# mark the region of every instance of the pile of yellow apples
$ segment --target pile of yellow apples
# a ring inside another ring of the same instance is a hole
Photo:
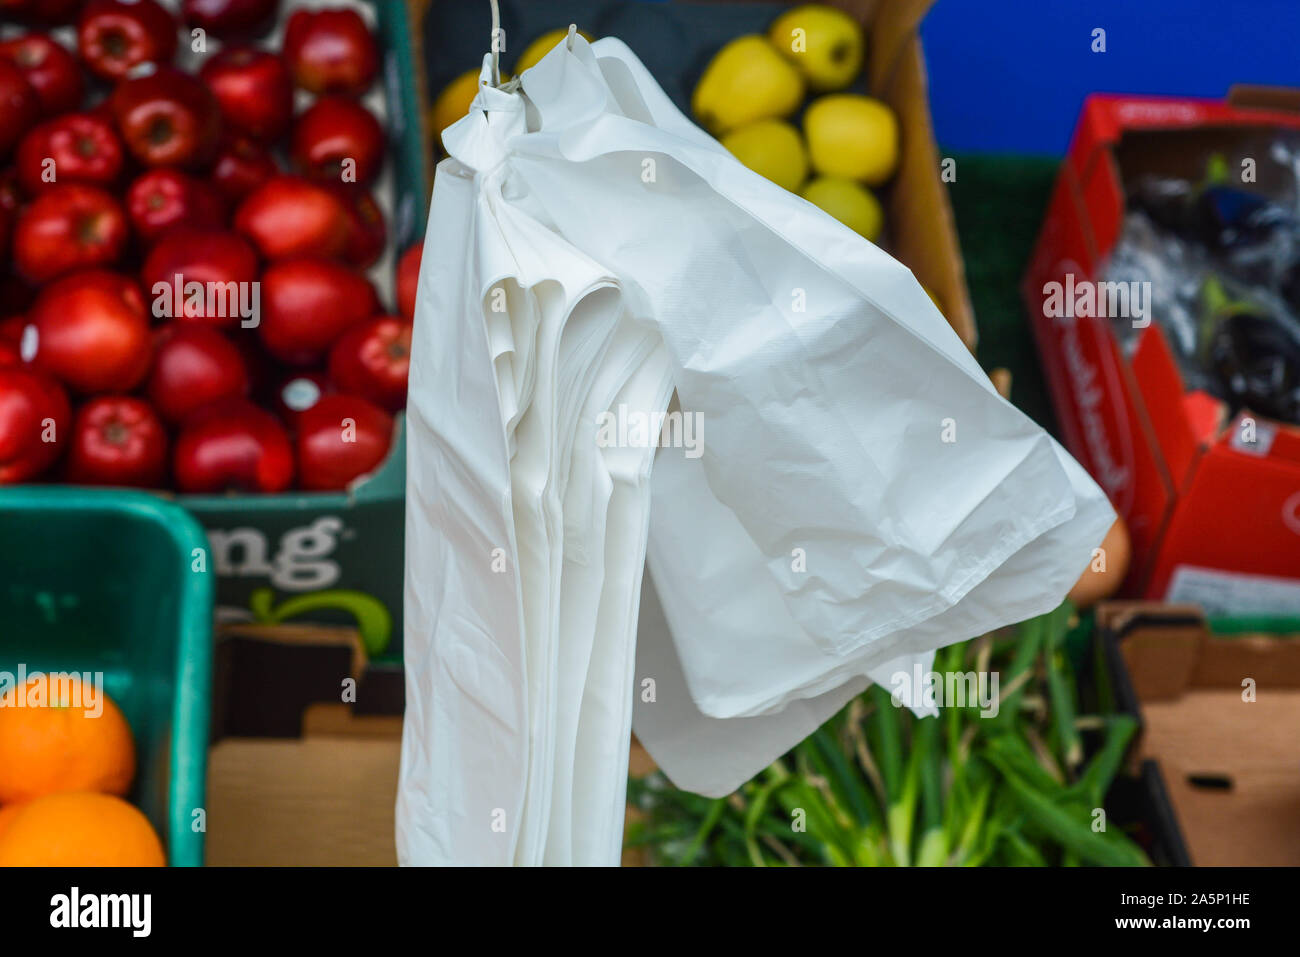
[[[846,90],[857,81],[865,60],[865,38],[859,22],[841,10],[823,4],[805,4],[785,10],[771,25],[766,35],[748,34],[729,41],[709,61],[693,93],[691,107],[696,119],[745,165],[793,193],[797,193],[874,243],[884,228],[884,211],[872,189],[883,186],[894,175],[899,159],[899,125],[891,109],[878,100]],[[460,74],[441,91],[430,111],[430,127],[435,137],[467,113],[478,88],[479,69]],[[568,30],[556,29],[532,41],[511,67],[515,76],[535,64],[566,36]],[[803,108],[801,128],[790,121]]]
[[[807,199],[869,240],[877,241],[884,227],[883,208],[870,188],[883,186],[893,176],[899,160],[899,126],[890,107],[868,96],[846,91],[862,72],[866,44],[861,25],[845,12],[822,4],[805,4],[784,12],[772,23],[766,36],[754,34],[736,37],[720,49],[706,67],[691,99],[695,118],[746,166],[786,189]],[[802,130],[789,121],[804,105],[810,92],[813,97],[802,111]]]

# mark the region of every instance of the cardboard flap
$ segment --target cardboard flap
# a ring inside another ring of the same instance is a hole
[[[1273,635],[1247,634],[1227,638],[1213,637],[1207,634],[1193,675],[1192,686],[1200,688],[1220,688],[1240,692],[1244,678],[1255,679],[1261,693],[1300,689],[1300,642],[1294,636],[1281,637]]]
[[[1121,652],[1135,691],[1141,701],[1155,701],[1179,698],[1191,682],[1205,638],[1203,623],[1147,629],[1139,628],[1127,633],[1121,645]]]
[[[955,221],[946,188],[937,174],[940,160],[933,137],[920,41],[913,35],[903,45],[900,56],[884,88],[872,91],[896,111],[905,148],[892,186],[886,193],[887,221],[894,223],[943,223],[943,229],[895,229],[890,251],[939,297],[945,317],[968,348],[974,351],[977,338],[975,320],[966,286]]]
[[[1097,607],[1095,614],[1098,626],[1122,636],[1136,623],[1144,619],[1157,618],[1182,624],[1194,624],[1203,620],[1203,613],[1199,606],[1192,604],[1172,604],[1156,601],[1130,600],[1102,601]]]
[[[1238,84],[1230,88],[1226,101],[1232,106],[1294,112],[1300,112],[1300,89],[1294,88]]]
[[[870,23],[868,41],[869,51],[868,71],[870,88],[874,93],[883,89],[896,68],[908,44],[917,34],[919,26],[934,0],[843,0],[836,4],[854,15],[861,21]]]

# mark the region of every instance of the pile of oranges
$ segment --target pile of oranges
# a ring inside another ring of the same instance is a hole
[[[84,689],[76,676],[34,676],[0,696],[0,866],[164,866],[165,857],[161,842],[143,813],[124,800],[136,772],[135,749],[130,727],[118,706],[101,691]]]

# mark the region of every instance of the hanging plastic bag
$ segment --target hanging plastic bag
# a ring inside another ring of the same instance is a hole
[[[398,803],[398,854],[405,864],[610,864],[618,861],[633,709],[638,737],[673,781],[706,794],[724,794],[770,763],[870,683],[930,668],[934,649],[1053,608],[1082,571],[1115,516],[1094,482],[1040,429],[1002,399],[907,269],[808,203],[752,173],[681,115],[621,41],[569,39],[504,90],[491,86],[489,59],[470,115],[442,133],[450,158],[439,165],[419,286],[408,404],[406,635],[407,708]],[[694,448],[600,441],[599,420],[663,416],[675,389],[674,411],[696,427]],[[902,703],[925,710],[903,686]]]

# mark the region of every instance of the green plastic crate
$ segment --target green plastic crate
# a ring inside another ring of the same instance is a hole
[[[204,834],[193,827],[194,810],[204,808],[211,685],[213,575],[194,569],[199,556],[206,568],[207,540],[200,525],[186,511],[149,493],[53,487],[0,488],[0,669],[15,675],[20,664],[30,671],[104,672],[105,691],[121,706],[136,738],[138,769],[130,799],[146,813],[164,842],[171,866],[200,866],[203,861]]]

